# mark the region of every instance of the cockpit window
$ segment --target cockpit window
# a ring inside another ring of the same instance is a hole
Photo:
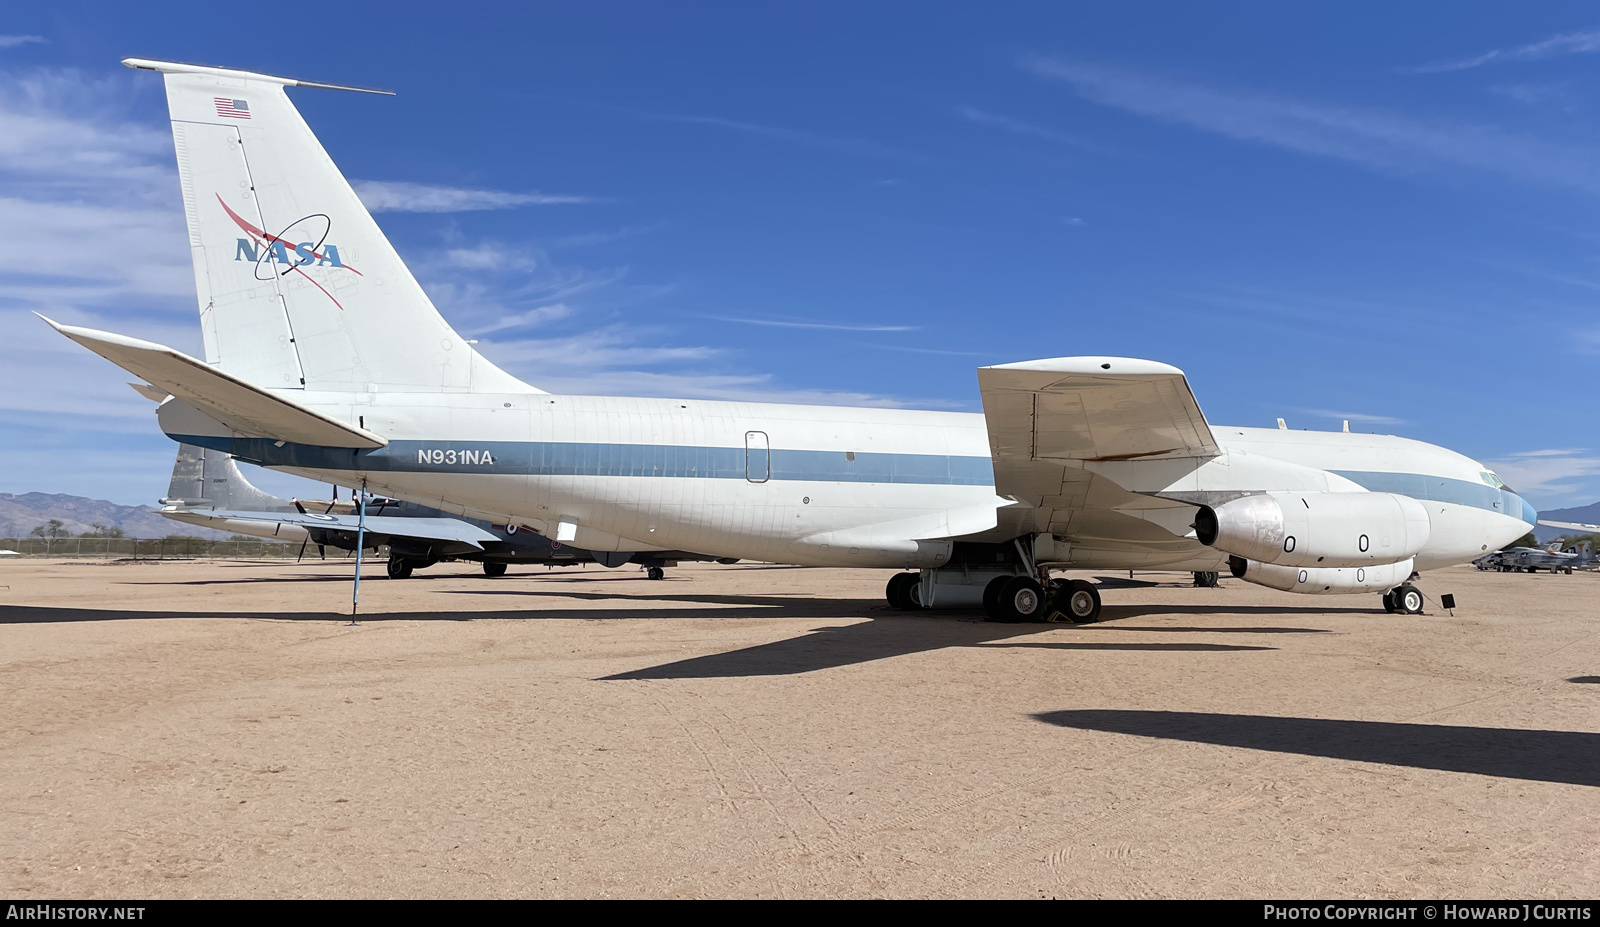
[[[1495,488],[1501,488],[1505,487],[1505,483],[1493,471],[1482,471],[1480,475],[1484,482],[1488,485]]]

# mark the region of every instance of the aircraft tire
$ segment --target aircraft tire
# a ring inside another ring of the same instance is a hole
[[[1046,596],[1040,584],[1030,577],[1018,576],[1010,578],[1002,589],[999,602],[999,610],[1006,616],[1003,620],[1010,622],[1028,622],[1043,621],[1048,613]]]
[[[486,577],[494,578],[505,575],[507,571],[507,564],[503,562],[484,561],[483,566],[483,571]]]
[[[1395,603],[1394,590],[1384,592],[1382,599],[1385,611],[1392,614],[1396,611],[1397,607]]]
[[[1201,588],[1214,588],[1219,585],[1220,575],[1217,571],[1198,571],[1193,573],[1194,579],[1194,586]]]
[[[1054,603],[1054,609],[1063,612],[1075,623],[1093,623],[1098,621],[1101,612],[1102,600],[1095,584],[1079,579],[1067,582]],[[1212,586],[1216,584],[1216,574],[1212,573]]]
[[[1395,611],[1402,614],[1421,615],[1425,601],[1423,594],[1415,587],[1408,584],[1404,584],[1394,589],[1392,595],[1396,606]]]
[[[403,579],[408,578],[412,575],[413,567],[410,561],[403,558],[392,556],[387,563],[387,576],[392,579]]]
[[[663,567],[649,567],[646,572],[647,578],[651,580],[664,580],[665,575]]]
[[[1000,611],[999,604],[1001,594],[1004,587],[1013,577],[1009,576],[1002,576],[992,579],[985,587],[982,600],[986,620],[994,622],[1001,622],[1006,620]]]
[[[920,610],[920,603],[913,599],[910,589],[911,585],[921,581],[916,573],[903,572],[893,575],[886,586],[886,597],[890,606],[896,610],[905,611]]]

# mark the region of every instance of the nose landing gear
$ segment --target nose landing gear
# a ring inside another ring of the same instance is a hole
[[[1403,584],[1384,594],[1383,601],[1386,612],[1393,613],[1421,615],[1425,601],[1424,596],[1419,589],[1407,583]]]

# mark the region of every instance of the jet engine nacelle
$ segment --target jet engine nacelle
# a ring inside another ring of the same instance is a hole
[[[1199,542],[1245,559],[1286,566],[1327,567],[1366,566],[1409,560],[1425,546],[1432,530],[1425,507],[1415,499],[1399,494],[1367,492],[1277,492],[1248,495],[1214,507],[1202,506],[1194,524]]]
[[[1372,592],[1386,592],[1407,581],[1413,571],[1413,560],[1409,558],[1401,562],[1360,567],[1294,567],[1251,560],[1234,555],[1229,558],[1230,571],[1234,577],[1266,587],[1302,594],[1350,594]]]

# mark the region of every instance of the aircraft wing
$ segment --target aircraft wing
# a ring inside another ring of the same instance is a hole
[[[446,541],[462,543],[481,550],[483,543],[502,540],[494,535],[462,520],[444,517],[367,516],[363,528],[367,534],[431,541]],[[257,512],[216,510],[203,513],[213,518],[280,523],[299,526],[307,529],[355,533],[358,529],[358,516],[313,513]]]
[[[1089,462],[1215,457],[1221,452],[1182,371],[1164,363],[1119,357],[1066,357],[979,368],[978,375],[988,430],[996,493],[1030,507],[1011,513],[1013,531],[1045,531],[1071,537],[1082,547],[1135,545],[1139,550],[1173,553],[1193,518],[1192,505],[1130,494],[1091,472]]]
[[[1588,532],[1600,532],[1600,525],[1554,521],[1549,521],[1541,519],[1537,522],[1541,526]]]

